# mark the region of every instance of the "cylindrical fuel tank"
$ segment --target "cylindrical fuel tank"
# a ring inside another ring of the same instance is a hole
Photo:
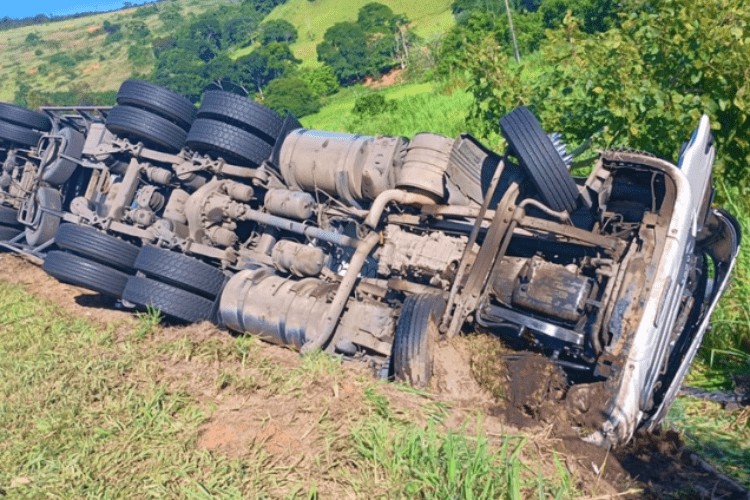
[[[439,199],[445,198],[445,187],[444,175],[449,163],[451,153],[455,140],[435,134],[424,133],[414,136],[407,148],[403,164],[398,173],[396,185],[400,188],[415,189],[435,195]]]
[[[243,270],[230,279],[221,295],[219,312],[221,323],[234,331],[258,335],[269,342],[301,348],[307,340],[318,337],[318,327],[328,308],[327,296],[335,290],[335,286],[313,278],[309,278],[297,281],[283,278],[274,274],[266,267],[252,270]]]
[[[286,182],[292,187],[311,192],[319,190],[345,201],[354,200],[372,200],[380,193],[394,186],[395,171],[400,163],[405,141],[401,138],[363,136],[303,129],[298,129],[290,133],[285,139],[280,151],[280,170]]]

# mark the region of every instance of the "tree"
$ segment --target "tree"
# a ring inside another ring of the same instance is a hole
[[[564,130],[570,143],[579,144],[596,133],[596,146],[625,145],[675,159],[680,145],[688,137],[703,112],[710,114],[719,151],[719,169],[735,186],[750,190],[745,170],[750,157],[750,81],[747,77],[750,55],[741,42],[747,37],[741,26],[750,25],[750,7],[741,0],[719,0],[702,4],[698,20],[691,0],[646,0],[635,6],[638,13],[622,21],[621,27],[592,35],[581,30],[574,18],[568,16],[563,29],[549,31],[539,58],[513,65],[496,43],[486,43],[471,52],[473,82],[470,89],[475,96],[470,125],[485,135],[495,132],[499,118],[519,104],[531,105],[548,130]]]
[[[259,23],[258,16],[234,16],[225,21],[223,28],[224,36],[228,44],[235,45],[245,45],[252,41],[255,35]]]
[[[394,32],[398,23],[399,19],[388,6],[375,2],[364,5],[358,12],[357,24],[367,33],[377,33],[390,34]]]
[[[313,93],[302,79],[293,77],[275,79],[267,87],[265,94],[264,104],[282,114],[289,112],[298,117],[302,117],[316,112],[320,109],[321,105],[317,96]]]
[[[335,75],[329,66],[324,65],[316,68],[306,68],[298,71],[295,76],[303,80],[314,94],[322,97],[332,95],[340,89],[340,85]]]
[[[151,77],[153,82],[170,88],[196,102],[200,99],[202,91],[210,81],[204,73],[205,63],[193,53],[180,48],[175,48],[163,52],[158,59]]]
[[[318,60],[329,66],[342,84],[350,83],[363,78],[368,74],[369,67],[368,62],[369,57],[366,34],[358,24],[349,22],[341,22],[333,25],[325,32],[323,42],[317,46]]]
[[[277,20],[272,20],[265,23],[260,27],[261,39],[261,43],[266,44],[277,42],[292,43],[296,41],[298,37],[298,32],[294,25],[285,20],[279,19]]]
[[[302,61],[295,58],[287,44],[277,43],[271,43],[255,50],[248,55],[237,60],[235,65],[236,69],[234,76],[239,83],[250,88],[254,88],[263,95],[263,88],[273,80],[282,76]]]
[[[400,63],[402,67],[406,66],[408,59],[408,48],[411,42],[406,27],[407,20],[400,16],[396,16],[389,7],[376,3],[368,3],[359,10],[357,23],[345,22],[335,24],[326,31],[323,42],[317,46],[318,60],[331,68],[341,84],[349,84],[368,76],[379,76]]]

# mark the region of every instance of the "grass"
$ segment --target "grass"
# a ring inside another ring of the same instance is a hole
[[[690,383],[711,389],[720,388],[728,389],[732,386],[731,373],[743,373],[750,374],[750,247],[745,243],[741,248],[728,291],[721,301],[711,321],[712,327],[705,337],[700,354],[703,370],[691,374]],[[744,236],[750,234],[750,202],[737,195],[733,195],[731,189],[719,180],[719,187],[724,199],[720,204],[738,219]]]
[[[0,496],[84,498],[119,497],[178,497],[341,496],[499,497],[520,498],[530,495],[568,497],[576,493],[566,468],[554,468],[554,453],[528,444],[526,436],[488,436],[479,431],[448,430],[435,421],[418,417],[435,411],[431,399],[363,378],[352,377],[337,359],[315,352],[286,366],[271,355],[284,352],[253,339],[197,335],[195,327],[185,333],[156,326],[153,312],[129,322],[97,324],[76,317],[14,285],[0,282]],[[290,413],[313,416],[300,446],[285,454],[273,450],[266,437],[244,440],[241,454],[229,455],[197,446],[204,426],[220,416],[220,407],[226,398],[259,401],[245,407],[241,416],[248,422],[273,422]],[[389,394],[396,391],[415,405],[409,408],[394,405]],[[183,369],[177,383],[164,374],[170,369]],[[201,386],[193,388],[185,380],[196,373]],[[352,387],[344,398],[345,383]]]
[[[297,28],[299,36],[298,41],[291,46],[296,57],[302,60],[305,66],[318,65],[316,47],[323,39],[325,31],[331,26],[339,22],[356,20],[359,9],[372,0],[316,0],[312,2],[308,0],[290,0],[272,11],[267,18],[268,20],[279,19],[287,20]],[[379,2],[388,6],[397,14],[405,15],[410,21],[410,25],[415,34],[428,40],[440,34],[447,32],[454,23],[454,19],[450,9],[452,0],[435,0],[424,2],[416,2],[412,0],[379,0]],[[238,58],[252,51],[253,47],[245,47],[234,52],[231,57]]]
[[[358,116],[353,113],[355,102],[358,97],[374,91],[361,86],[348,89],[337,95],[319,112],[302,119],[303,124],[307,127],[326,130],[375,135],[391,135],[412,136],[421,132],[431,132],[455,137],[465,130],[465,119],[472,100],[471,95],[461,90],[446,92],[433,83],[410,83],[391,87],[378,91],[389,101],[395,103],[395,109],[372,116]]]
[[[676,400],[667,418],[666,424],[678,430],[682,433],[687,445],[723,472],[736,478],[746,486],[750,486],[750,427],[750,408],[726,412],[718,403],[687,397],[681,397]]]
[[[135,73],[144,74],[151,72],[152,66],[134,68],[128,60],[127,53],[131,42],[127,35],[127,24],[132,21],[144,22],[155,37],[165,37],[175,28],[163,24],[155,14],[134,18],[133,13],[138,9],[132,8],[112,12],[0,31],[0,51],[3,55],[0,70],[3,82],[0,86],[0,101],[12,101],[19,83],[23,82],[40,91],[60,91],[69,90],[70,86],[84,84],[97,91],[116,90],[123,81]],[[226,0],[213,0],[207,3],[196,0],[176,0],[184,15],[202,12]],[[102,26],[105,21],[122,25],[126,35],[122,41],[108,44]],[[73,64],[56,64],[62,54],[73,58]],[[33,33],[42,39],[36,44],[27,43],[26,38]]]

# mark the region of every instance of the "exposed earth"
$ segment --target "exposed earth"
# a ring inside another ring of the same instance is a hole
[[[606,397],[606,387],[595,387],[584,394],[565,394],[562,376],[545,357],[512,353],[490,336],[478,335],[457,338],[438,346],[435,355],[434,374],[428,397],[447,410],[441,425],[446,429],[473,433],[479,425],[486,436],[501,436],[508,433],[528,435],[538,449],[555,449],[580,491],[591,498],[642,497],[748,498],[748,492],[736,482],[720,474],[684,445],[678,433],[667,429],[654,434],[639,434],[626,449],[606,450],[586,443],[579,438],[580,429],[591,428],[599,422],[585,410],[598,398]],[[196,446],[235,458],[258,452],[259,446],[276,461],[293,459],[294,467],[304,471],[321,451],[320,422],[324,419],[336,427],[333,432],[346,433],[357,415],[367,411],[360,384],[373,374],[365,364],[344,362],[344,376],[311,381],[305,398],[298,398],[270,387],[244,387],[237,383],[225,390],[216,386],[217,377],[226,372],[251,385],[254,373],[266,365],[292,370],[301,366],[300,355],[288,349],[261,343],[259,349],[251,355],[262,357],[263,362],[246,365],[241,360],[223,359],[217,354],[215,362],[192,358],[189,347],[183,356],[164,354],[160,379],[170,387],[184,391],[210,410]],[[118,309],[114,303],[91,292],[59,283],[36,266],[19,257],[5,254],[0,255],[0,281],[22,285],[28,292],[88,320],[125,331],[133,328],[137,321],[129,311]],[[187,345],[219,350],[237,340],[209,323],[186,326],[164,326],[155,334],[185,341]],[[429,418],[422,412],[425,397],[384,383],[382,389],[394,411],[418,420]],[[554,464],[542,464],[542,471],[554,473]]]

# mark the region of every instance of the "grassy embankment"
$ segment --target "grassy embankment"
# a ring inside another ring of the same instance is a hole
[[[451,409],[422,393],[376,382],[367,374],[354,374],[330,356],[315,354],[302,358],[279,349],[250,338],[234,339],[205,325],[188,329],[163,329],[155,325],[154,316],[92,323],[26,292],[19,286],[0,282],[0,495],[83,497],[242,497],[263,495],[291,497],[394,496],[513,498],[571,497],[577,492],[563,461],[550,447],[531,445],[534,438],[518,435],[493,436],[467,430],[482,426],[468,421],[464,432],[452,432],[441,425]],[[243,430],[248,433],[234,451],[222,448],[233,443],[227,436]]]

